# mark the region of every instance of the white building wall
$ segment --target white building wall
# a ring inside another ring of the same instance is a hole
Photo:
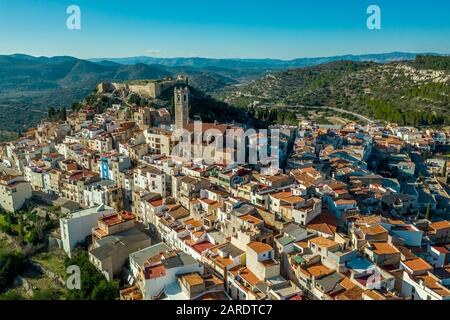
[[[166,287],[177,281],[176,275],[180,274],[191,273],[196,272],[203,273],[203,265],[199,263],[188,265],[167,270],[167,272],[165,276],[160,277],[153,279],[146,280],[145,283],[144,300],[151,300],[154,296],[158,294]]]
[[[97,211],[90,214],[82,215],[78,215],[75,212],[75,217],[71,218],[60,218],[60,230],[63,247],[64,250],[69,257],[71,257],[71,253],[78,243],[83,242],[91,233],[93,227],[97,226],[97,222],[100,217],[110,214],[114,214],[114,210],[112,208],[101,211]]]
[[[444,297],[440,296],[435,292],[424,286],[417,283],[411,279],[407,273],[404,273],[403,283],[402,290],[402,295],[407,297],[411,297],[415,300],[450,300],[450,296]]]
[[[4,209],[9,212],[14,212],[20,210],[24,205],[26,200],[32,198],[32,191],[31,186],[28,182],[24,182],[17,185],[13,188],[9,188],[4,186],[0,186],[0,206]]]

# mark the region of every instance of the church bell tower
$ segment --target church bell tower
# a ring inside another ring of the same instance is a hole
[[[175,130],[180,130],[184,128],[189,122],[189,89],[186,85],[185,87],[176,87],[174,90],[174,102],[175,124]]]

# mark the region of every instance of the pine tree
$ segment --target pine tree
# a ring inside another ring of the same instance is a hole
[[[48,110],[48,116],[50,119],[54,117],[56,113],[56,112],[55,108],[51,107],[49,107]]]
[[[62,107],[64,108],[61,108],[60,117],[61,120],[66,121],[67,119],[67,114],[66,107]]]

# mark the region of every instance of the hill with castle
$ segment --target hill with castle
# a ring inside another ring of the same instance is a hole
[[[176,85],[188,85],[191,92],[191,115],[209,122],[217,120],[228,122],[235,120],[240,122],[253,121],[260,105],[274,106],[278,111],[289,105],[328,106],[355,111],[370,118],[414,125],[440,125],[450,123],[449,104],[449,56],[389,55],[331,57],[287,62],[274,61],[199,59],[169,61],[165,60],[136,60],[136,64],[127,61],[88,61],[70,57],[34,57],[23,55],[0,56],[0,74],[4,75],[0,80],[0,111],[3,115],[0,121],[0,141],[13,138],[35,125],[47,116],[49,108],[58,109],[64,108],[71,109],[95,90],[97,94],[109,95],[115,93],[131,97],[134,102],[150,100],[153,105],[172,108],[173,93],[169,89]],[[263,122],[269,117],[258,117]]]

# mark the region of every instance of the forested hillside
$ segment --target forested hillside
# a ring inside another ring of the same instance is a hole
[[[261,105],[270,105],[287,106],[296,105],[336,107],[351,110],[376,119],[390,121],[403,125],[437,125],[450,124],[450,76],[449,69],[450,57],[420,56],[414,61],[380,64],[369,62],[340,61],[309,68],[289,70],[270,74],[243,87],[236,87],[220,92],[217,96],[228,103],[246,108]]]

